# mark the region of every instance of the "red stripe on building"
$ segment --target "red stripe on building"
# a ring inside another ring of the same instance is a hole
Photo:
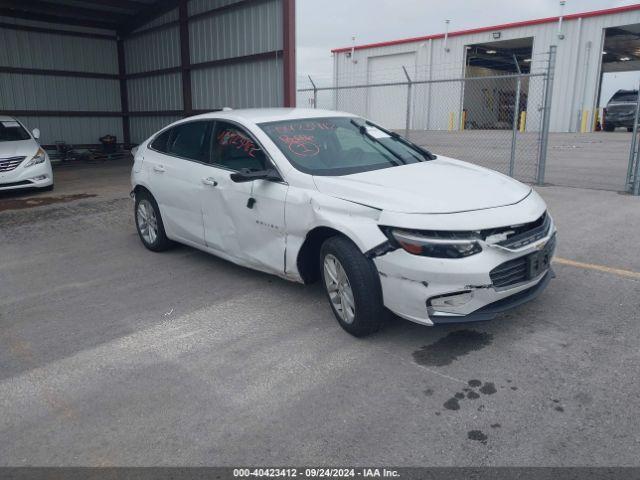
[[[541,24],[558,22],[560,17],[559,16],[509,23],[504,24],[450,32],[448,35],[450,37],[480,33]],[[390,41],[359,45],[354,47],[344,47],[331,50],[332,53],[339,53],[351,51],[353,49],[357,50],[391,46],[401,44],[444,38],[444,32],[439,34],[394,40]],[[640,3],[631,5],[568,15],[563,16],[563,21],[621,13],[632,11],[640,10]]]

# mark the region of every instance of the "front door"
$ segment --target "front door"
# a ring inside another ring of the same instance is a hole
[[[252,136],[236,124],[225,122],[216,122],[211,141],[211,165],[207,184],[203,190],[201,198],[206,245],[238,263],[260,270],[282,275],[284,271],[285,237],[285,203],[288,186],[282,182],[259,180],[243,183],[234,183],[229,176],[245,167],[253,171],[263,170],[272,166],[264,152]]]

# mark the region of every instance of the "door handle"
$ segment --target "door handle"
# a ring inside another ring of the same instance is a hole
[[[155,165],[153,168],[154,171],[160,173],[164,173],[166,171],[164,167],[161,165]]]
[[[216,187],[218,184],[219,183],[212,178],[212,177],[202,178],[202,183],[206,185]]]

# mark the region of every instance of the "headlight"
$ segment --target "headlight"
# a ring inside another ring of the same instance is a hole
[[[46,159],[46,155],[45,151],[41,148],[39,148],[35,156],[26,163],[24,167],[26,168],[35,165],[39,164],[44,163]]]
[[[416,255],[439,258],[464,258],[478,253],[483,250],[477,241],[470,239],[454,239],[432,238],[417,233],[409,232],[397,229],[386,229],[388,236],[407,252]]]

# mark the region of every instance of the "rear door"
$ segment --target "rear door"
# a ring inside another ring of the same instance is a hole
[[[203,181],[211,168],[207,165],[209,140],[213,121],[193,121],[180,124],[164,132],[153,141],[149,150],[145,155],[144,164],[148,170],[147,175],[152,192],[159,205],[166,231],[170,238],[204,246],[204,234],[200,196],[204,186]]]
[[[244,168],[254,171],[275,168],[259,144],[244,128],[234,123],[218,121],[211,136],[211,168],[209,177],[213,184],[208,185],[202,191],[202,204],[206,243],[210,247],[246,266],[281,275],[284,271],[285,233],[285,224],[284,217],[286,196],[288,187],[287,183],[261,180],[243,183],[236,183],[231,180],[230,175]]]

